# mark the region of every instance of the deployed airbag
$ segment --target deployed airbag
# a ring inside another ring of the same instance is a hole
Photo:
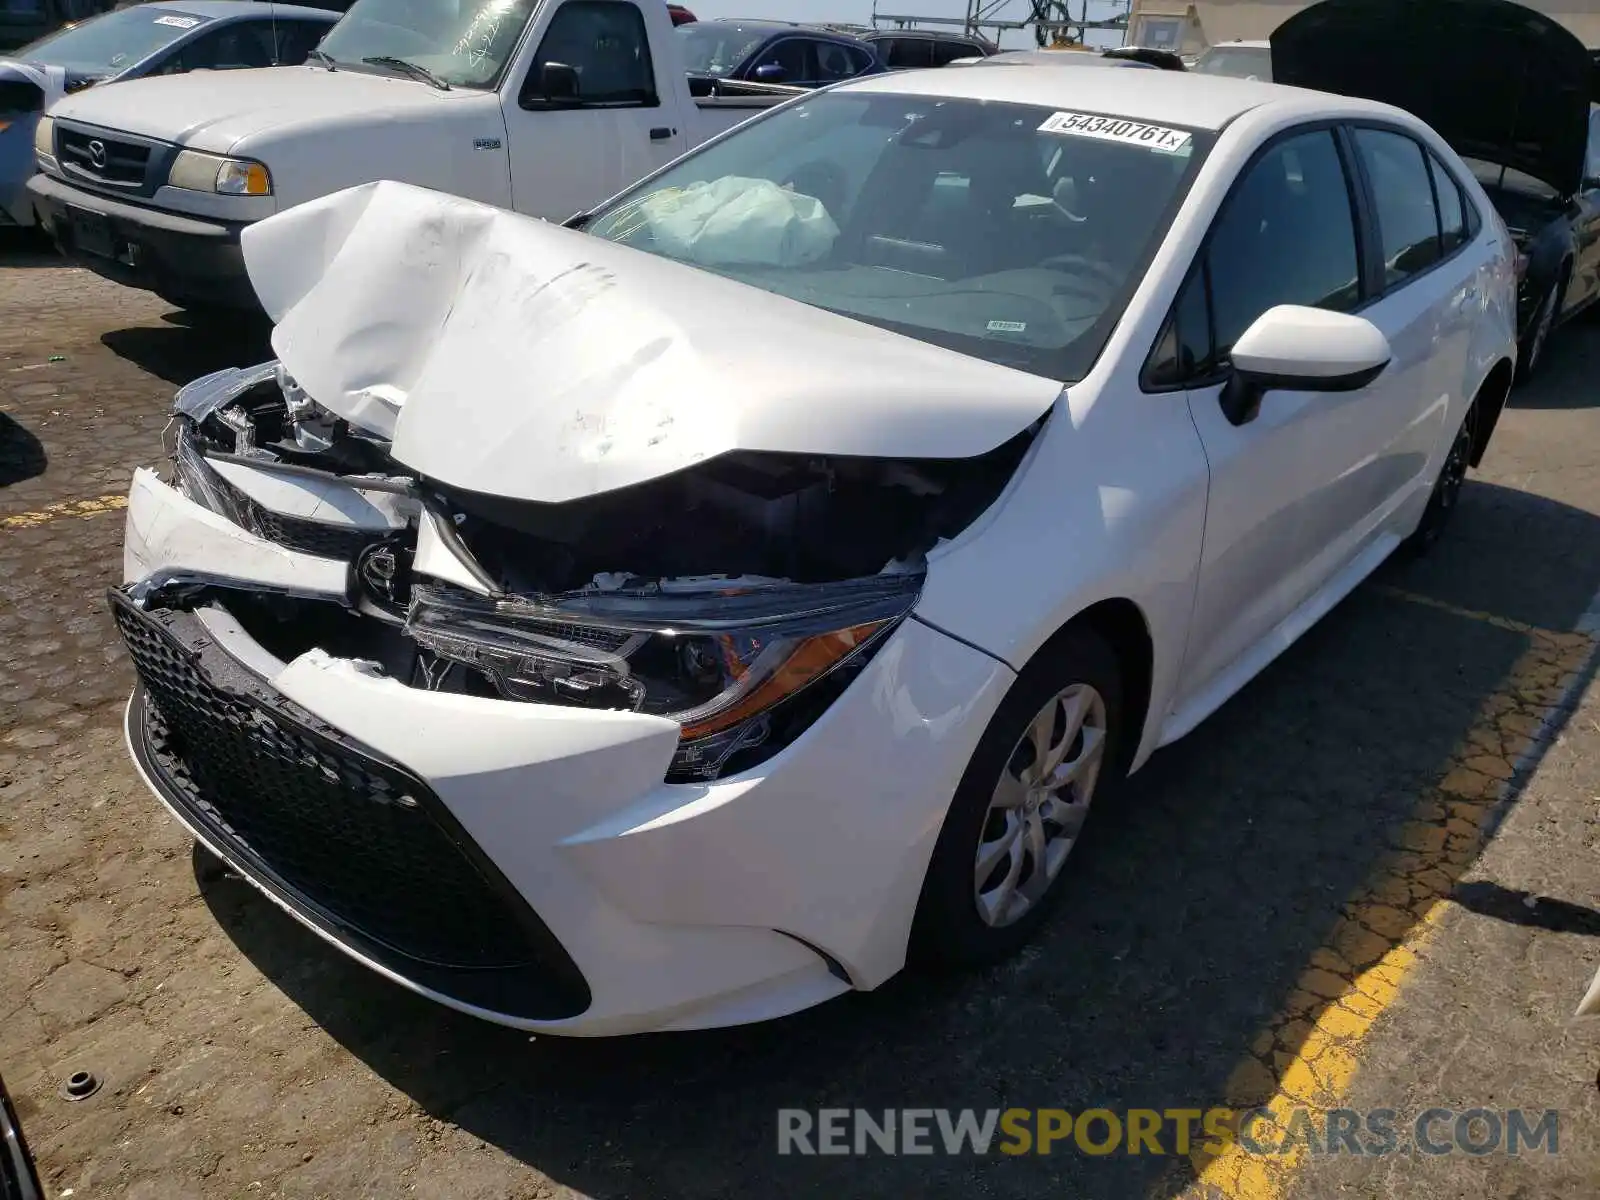
[[[768,180],[729,176],[679,189],[665,189],[649,194],[638,203],[638,212],[661,252],[671,257],[707,266],[734,265],[794,266],[813,262],[828,253],[840,231],[819,200],[781,187]]]

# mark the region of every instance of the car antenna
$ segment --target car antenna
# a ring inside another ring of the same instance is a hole
[[[280,52],[280,41],[277,23],[276,0],[269,0],[271,19],[272,51],[271,60],[274,67],[281,65]]]

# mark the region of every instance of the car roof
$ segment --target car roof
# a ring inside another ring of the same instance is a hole
[[[1035,49],[1004,51],[988,57],[984,65],[1003,65],[1007,66],[1036,65],[1051,67],[1067,66],[1116,67],[1148,67],[1152,65],[1134,59],[1109,57],[1099,53]]]
[[[1236,48],[1270,50],[1271,42],[1266,40],[1237,40],[1215,43],[1208,46],[1206,51],[1225,48]]]
[[[878,39],[887,38],[906,39],[951,40],[989,45],[994,45],[992,41],[983,35],[971,34],[957,30],[895,29],[875,29],[859,35],[865,39]]]
[[[857,35],[837,31],[799,22],[787,22],[762,18],[749,19],[732,17],[696,21],[680,28],[689,29],[695,25],[704,26],[729,26],[752,31],[773,34],[802,34],[809,37],[832,38],[847,42],[857,42],[861,40]]]
[[[864,77],[839,85],[835,89],[1066,107],[1153,123],[1168,122],[1193,129],[1218,130],[1245,112],[1268,105],[1283,104],[1331,118],[1365,115],[1391,116],[1398,111],[1387,105],[1255,80],[1174,71],[1064,70],[1045,64],[1022,63],[1003,70],[912,70]]]
[[[151,0],[137,6],[141,9],[155,10],[203,18],[213,21],[248,16],[268,16],[274,9],[278,16],[297,19],[320,18],[337,21],[340,13],[308,6],[265,2],[261,0],[195,0],[191,3],[183,0]]]

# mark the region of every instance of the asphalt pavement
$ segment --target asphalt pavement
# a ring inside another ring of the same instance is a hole
[[[603,1041],[536,1040],[435,1008],[345,961],[193,850],[128,767],[118,721],[131,676],[102,599],[120,575],[121,502],[133,467],[157,462],[173,387],[210,370],[267,358],[266,329],[247,323],[195,326],[158,301],[9,243],[0,259],[0,1061],[54,1197],[229,1197],[1039,1197],[1575,1197],[1600,1193],[1600,1023],[1567,1020],[1600,958],[1600,690],[1593,682],[1600,622],[1600,322],[1583,321],[1554,340],[1544,378],[1517,392],[1446,539],[1428,558],[1391,562],[1217,715],[1155,760],[1089,825],[1055,923],[1017,962],[965,979],[907,978],[765,1027]],[[1178,1146],[1165,1125],[1158,1150],[1093,1152],[1067,1137],[1049,1154],[780,1156],[779,1109],[928,1109],[1202,1112],[1250,1109],[1262,1148]],[[1329,1138],[1328,1112],[1355,1113],[1363,1138]],[[94,1095],[68,1100],[62,1082],[78,1070],[95,1074]],[[1399,1131],[1388,1149],[1370,1124],[1384,1110]],[[1530,1135],[1510,1154],[1512,1119]]]

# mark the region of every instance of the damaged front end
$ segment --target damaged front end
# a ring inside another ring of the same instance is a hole
[[[911,610],[920,592],[929,549],[960,532],[992,504],[1016,469],[1040,422],[983,455],[959,460],[914,460],[733,451],[637,485],[557,503],[489,496],[432,481],[394,461],[389,442],[325,410],[276,364],[201,379],[178,394],[171,431],[172,490],[141,473],[131,505],[124,591],[142,609],[191,609],[237,625],[254,653],[279,666],[314,652],[413,689],[527,704],[628,712],[670,720],[681,732],[665,781],[704,782],[751,769],[795,741],[848,685]],[[168,493],[191,511],[196,541],[177,536],[186,519],[162,508]]]

